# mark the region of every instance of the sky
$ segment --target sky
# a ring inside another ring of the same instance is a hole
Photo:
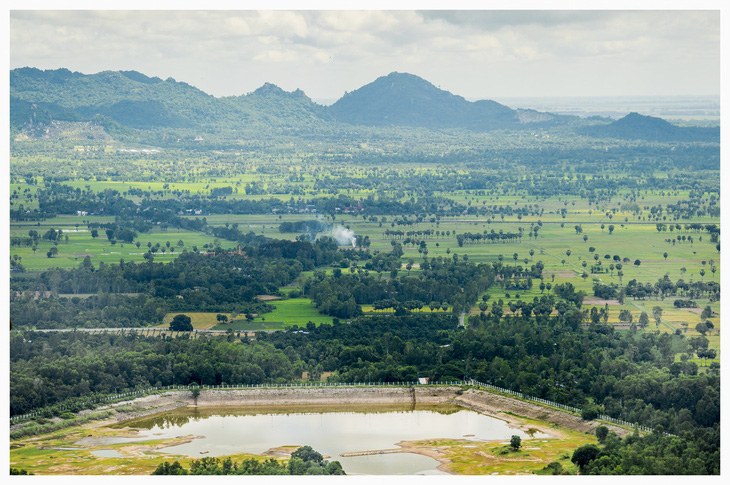
[[[12,10],[32,7],[26,1],[9,11],[9,68],[28,67],[44,69],[66,68],[88,74],[109,70],[134,70],[164,79],[171,77],[218,97],[247,94],[268,81],[288,91],[300,89],[315,101],[328,103],[392,71],[414,73],[439,87],[472,100],[512,97],[675,95],[720,95],[720,10],[592,10],[437,10],[455,3],[425,3],[430,10],[127,10],[52,10],[48,9]]]

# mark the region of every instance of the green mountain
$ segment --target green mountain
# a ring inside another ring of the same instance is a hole
[[[720,128],[678,127],[660,118],[642,115],[633,112],[618,120],[606,125],[596,125],[582,128],[579,133],[589,136],[603,138],[614,138],[663,142],[672,141],[695,142],[720,142]]]
[[[416,75],[394,72],[345,95],[330,107],[316,104],[299,89],[289,93],[269,83],[246,95],[217,98],[183,82],[147,76],[135,71],[106,71],[89,75],[63,69],[43,70],[28,67],[12,70],[10,74],[10,126],[15,136],[52,138],[59,133],[96,139],[107,136],[122,140],[140,140],[215,139],[221,142],[283,135],[340,140],[357,127],[380,130],[395,127],[438,130],[459,129],[475,132],[498,129],[520,129],[559,124],[581,125],[593,122],[592,126],[579,128],[579,132],[587,136],[658,141],[719,141],[719,128],[680,128],[660,119],[632,113],[620,120],[607,124],[521,109],[513,109],[491,100],[470,101],[441,89]]]
[[[542,122],[557,119],[554,115],[544,114],[535,117],[536,112],[521,112],[490,100],[470,102],[462,97],[440,89],[420,77],[411,74],[394,72],[386,76],[381,77],[353,92],[347,93],[331,107],[330,111],[335,119],[346,123],[373,126],[410,126],[440,129],[445,128],[463,128],[475,130],[515,127],[524,122]]]
[[[300,90],[289,93],[268,82],[248,95],[215,98],[188,84],[169,78],[164,80],[134,71],[108,71],[87,75],[65,69],[41,70],[34,68],[22,68],[10,71],[11,127],[27,133],[40,130],[51,121],[96,122],[117,133],[133,130],[185,129],[209,133],[226,133],[262,130],[293,134],[331,133],[340,129],[342,124],[369,126],[404,126],[434,128],[463,128],[478,131],[499,128],[517,127],[521,124],[554,120],[556,116],[525,110],[514,110],[493,101],[469,102],[463,98],[437,88],[419,77],[409,74],[395,73],[382,77],[346,96],[330,107],[316,104]]]

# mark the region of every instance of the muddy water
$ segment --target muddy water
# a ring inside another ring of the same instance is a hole
[[[438,473],[439,462],[427,456],[410,453],[378,453],[378,451],[397,449],[396,442],[440,438],[463,439],[476,441],[491,440],[508,440],[513,435],[529,438],[524,432],[507,426],[503,421],[468,410],[450,405],[408,407],[368,405],[355,407],[317,406],[299,406],[255,408],[226,408],[182,409],[122,424],[138,429],[141,436],[154,439],[193,435],[197,437],[188,443],[161,449],[161,452],[199,457],[228,455],[238,453],[260,454],[271,448],[290,445],[309,445],[332,460],[339,460],[347,474],[397,475]],[[340,456],[341,453],[373,452],[363,456]]]

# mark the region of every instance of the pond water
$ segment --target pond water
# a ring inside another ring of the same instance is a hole
[[[309,445],[330,459],[340,461],[347,474],[436,474],[439,461],[423,455],[408,453],[377,453],[377,451],[397,449],[396,443],[403,441],[442,438],[457,438],[475,441],[508,440],[513,435],[528,438],[526,433],[508,426],[504,421],[454,406],[418,406],[414,408],[388,407],[370,405],[366,407],[328,407],[296,406],[235,409],[223,408],[185,409],[128,422],[121,424],[138,429],[141,437],[159,439],[194,435],[192,442],[160,449],[161,452],[199,457],[228,455],[238,453],[260,454],[271,448],[290,445]],[[360,456],[344,457],[339,454],[365,451],[376,453]],[[532,437],[543,437],[542,433],[533,433]]]
[[[93,455],[101,457],[116,458],[120,458],[124,456],[118,452],[119,451],[108,449],[104,449],[102,450],[95,450],[91,452]]]

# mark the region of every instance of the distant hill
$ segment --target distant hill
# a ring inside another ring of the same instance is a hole
[[[609,124],[585,127],[579,130],[580,133],[592,137],[655,141],[660,142],[673,141],[698,142],[720,142],[720,128],[681,127],[675,126],[663,119],[650,116],[646,116],[633,112],[620,119]]]
[[[324,140],[334,136],[339,139],[354,126],[377,127],[414,127],[432,129],[462,129],[476,131],[503,129],[520,129],[559,124],[578,126],[589,122],[594,124],[579,131],[587,136],[660,141],[719,141],[719,129],[677,127],[663,120],[633,113],[610,124],[524,109],[513,109],[491,100],[472,102],[437,87],[422,78],[411,74],[394,72],[345,95],[331,106],[316,104],[300,90],[288,92],[268,82],[250,94],[217,98],[183,82],[147,76],[135,71],[106,71],[89,75],[63,69],[51,70],[22,68],[10,71],[10,123],[17,139],[46,138],[51,140],[56,133],[98,139],[107,135],[117,139],[215,139],[222,141],[281,134],[312,137]]]
[[[292,92],[288,92],[271,83],[266,83],[248,95],[233,97],[221,98],[221,100],[229,102],[245,113],[248,118],[273,127],[306,128],[313,128],[312,124],[319,125],[330,119],[326,107],[315,103],[302,91],[298,89]]]
[[[534,116],[535,112],[522,114],[518,111],[491,100],[470,102],[461,97],[440,89],[427,81],[412,74],[394,72],[386,76],[381,77],[355,91],[348,93],[330,107],[330,112],[335,119],[352,124],[372,126],[386,126],[393,125],[435,128],[462,128],[477,130],[512,127],[523,122],[548,121],[555,119],[553,115],[545,114]]]

